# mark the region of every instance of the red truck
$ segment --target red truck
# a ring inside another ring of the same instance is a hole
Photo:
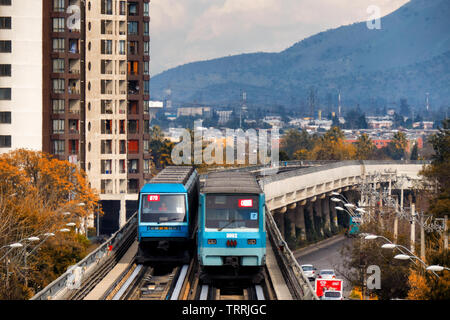
[[[316,279],[315,282],[315,288],[317,296],[322,299],[333,300],[342,300],[343,282],[343,280],[337,279]],[[324,297],[324,293],[328,293],[328,292],[332,292],[334,293],[326,294]]]

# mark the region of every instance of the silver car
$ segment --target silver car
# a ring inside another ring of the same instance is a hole
[[[301,266],[304,274],[310,281],[315,279],[316,277],[316,273],[317,269],[311,264],[306,264]]]
[[[320,270],[319,275],[318,273],[318,278],[321,279],[335,279],[336,277],[335,273],[333,269],[323,269],[325,270]]]

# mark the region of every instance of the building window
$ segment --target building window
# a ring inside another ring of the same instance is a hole
[[[54,140],[53,143],[53,153],[56,155],[64,155],[65,151],[65,141],[63,140]]]
[[[150,62],[146,61],[144,63],[144,75],[150,75],[149,70],[149,63]]]
[[[0,124],[11,124],[11,112],[0,112]]]
[[[54,0],[53,3],[54,3],[53,10],[56,12],[64,12],[65,10],[64,0]]]
[[[132,174],[136,174],[139,173],[139,160],[135,159],[128,161],[128,173]]]
[[[65,111],[65,101],[60,99],[56,99],[58,100],[52,100],[53,112],[55,114],[63,114]]]
[[[10,53],[12,52],[12,48],[11,41],[9,40],[0,40],[0,53]]]
[[[143,165],[143,173],[148,174],[152,173],[151,172],[151,165],[150,160],[144,160]]]
[[[11,148],[11,136],[6,136],[0,135],[0,148]]]
[[[150,141],[148,140],[144,140],[143,143],[143,149],[144,147],[143,152],[145,153],[149,153],[150,151]]]
[[[78,120],[72,119],[70,119],[69,122],[69,133],[72,134],[78,134],[79,132],[79,124]]]
[[[54,93],[58,93],[60,94],[65,92],[65,80],[63,79],[53,79],[53,91]]]
[[[101,160],[101,173],[104,174],[112,174],[112,160]]]
[[[5,6],[11,6],[11,0],[0,0],[0,5]]]
[[[112,40],[102,40],[101,45],[101,53],[104,54],[112,54]]]
[[[138,14],[138,4],[135,2],[129,2],[128,5],[128,15],[131,16],[137,16]]]
[[[128,134],[138,134],[139,132],[139,124],[138,120],[129,120],[128,123]]]
[[[138,35],[138,22],[128,22],[128,34],[131,35]]]
[[[79,151],[79,140],[69,140],[69,154],[72,155],[77,155]]]
[[[144,43],[144,55],[150,55],[150,42],[146,41]]]
[[[120,15],[126,15],[126,2],[124,1],[120,1]]]
[[[112,140],[102,140],[101,143],[101,154],[112,154]]]
[[[3,77],[10,77],[11,75],[11,65],[9,64],[0,64],[0,76]]]
[[[119,134],[126,134],[125,129],[125,120],[119,120]]]
[[[144,22],[144,36],[149,36],[149,22]]]
[[[101,133],[104,134],[112,134],[112,120],[101,120]]]
[[[65,50],[65,39],[58,38],[54,38],[53,41],[53,52],[64,52]]]
[[[11,17],[0,17],[0,29],[11,29]]]
[[[150,81],[146,80],[142,82],[144,82],[144,93],[145,95],[149,95],[150,91]]]
[[[149,4],[150,3],[146,2],[142,5],[144,5],[144,10],[143,15],[146,17],[150,16],[149,15]]]
[[[138,75],[139,73],[139,62],[137,61],[128,61],[128,74],[131,75]]]
[[[101,13],[103,14],[112,15],[113,13],[112,4],[112,0],[101,0]]]
[[[65,129],[64,131],[65,124],[64,120],[53,120],[53,134],[64,134]]]
[[[138,53],[138,42],[136,41],[129,41],[128,44],[128,54],[131,55],[137,55]]]
[[[125,47],[125,40],[119,40],[118,45],[118,52],[120,55],[124,55],[126,54]]]
[[[64,73],[65,71],[65,60],[63,59],[53,59],[53,73]]]
[[[129,140],[128,143],[128,153],[131,154],[138,154],[139,152],[139,140]]]
[[[0,100],[11,100],[11,88],[0,88]]]
[[[119,145],[119,150],[120,154],[125,154],[127,153],[126,146],[126,140],[120,140]]]
[[[64,32],[65,30],[65,19],[63,18],[53,18],[53,32]]]

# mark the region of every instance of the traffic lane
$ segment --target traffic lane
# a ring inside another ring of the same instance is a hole
[[[336,242],[312,252],[301,255],[298,256],[297,260],[300,265],[305,264],[312,264],[316,269],[317,267],[317,272],[323,269],[334,269],[336,274],[337,278],[344,280],[344,285],[343,294],[344,298],[348,298],[350,294],[352,288],[339,271],[344,269],[343,262],[344,264],[344,260],[341,255],[341,251],[344,246],[352,243],[352,239],[344,238]],[[314,288],[314,281],[311,282]]]

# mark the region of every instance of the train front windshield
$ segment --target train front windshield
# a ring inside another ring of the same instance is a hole
[[[259,225],[259,195],[206,195],[206,201],[205,224],[206,228],[229,229],[249,228],[258,229]]]
[[[156,195],[144,194],[141,198],[141,214],[140,221],[146,223],[155,223],[178,222],[187,222],[186,209],[186,200],[185,195],[181,194],[174,195],[170,194],[165,195],[161,194]]]

